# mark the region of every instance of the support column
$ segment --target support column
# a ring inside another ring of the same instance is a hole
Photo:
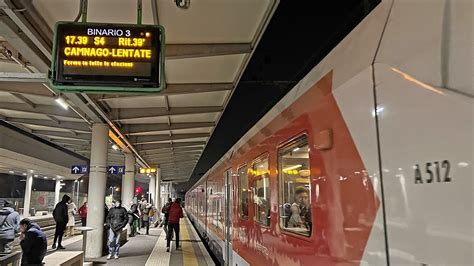
[[[54,197],[55,201],[54,206],[59,203],[60,191],[61,186],[61,182],[58,177],[55,182],[55,199]]]
[[[109,128],[107,124],[94,124],[92,128],[92,135],[89,179],[88,194],[88,203],[87,226],[94,228],[94,230],[87,232],[86,251],[85,258],[98,258],[102,256],[104,225],[104,209],[106,190],[106,171],[107,163],[108,141],[108,136]]]
[[[125,174],[122,178],[122,183],[121,194],[122,204],[125,206],[130,207],[130,203],[133,199],[134,193],[134,189],[135,161],[136,161],[135,157],[131,154],[126,153],[125,156]]]
[[[157,209],[157,210],[161,210],[162,205],[163,207],[163,202],[161,198],[161,170],[162,169],[158,168],[156,173],[156,177],[155,196],[155,200],[156,198],[154,205]]]
[[[155,198],[156,189],[155,176],[151,175],[150,174],[149,189],[148,189],[150,197],[149,196],[150,200],[149,202],[153,202],[154,205],[155,203],[156,196]]]
[[[27,174],[25,192],[24,202],[23,217],[29,217],[29,213],[30,205],[31,195],[33,180],[33,175],[32,171],[28,171]]]

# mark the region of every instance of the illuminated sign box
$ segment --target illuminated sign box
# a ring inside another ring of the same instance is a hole
[[[54,89],[65,92],[97,92],[104,93],[129,92],[134,93],[159,92],[164,85],[164,29],[158,25],[138,25],[116,24],[57,22],[55,31],[52,66],[50,76],[50,82]]]

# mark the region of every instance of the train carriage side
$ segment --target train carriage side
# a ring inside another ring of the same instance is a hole
[[[311,71],[229,151],[230,165],[222,166],[222,160],[208,172],[219,180],[227,168],[231,166],[233,187],[232,196],[232,253],[230,265],[341,265],[384,265],[389,264],[418,265],[423,264],[474,265],[473,200],[473,87],[472,42],[473,38],[472,1],[417,1],[395,0],[381,2],[326,58]],[[215,219],[208,219],[207,227],[211,226]]]

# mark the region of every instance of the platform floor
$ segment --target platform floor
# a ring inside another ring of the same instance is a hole
[[[118,260],[112,259],[107,261],[105,256],[94,260],[95,261],[105,263],[108,265],[148,265],[146,266],[169,265],[177,266],[186,265],[198,265],[200,266],[215,265],[189,220],[185,217],[180,224],[180,240],[181,250],[176,250],[176,241],[172,241],[170,252],[166,252],[166,243],[164,231],[160,228],[150,228],[150,234],[145,236],[145,230],[141,229],[141,234],[130,238],[120,249],[120,257]],[[77,236],[64,243],[67,251],[80,251],[82,244],[82,236]]]

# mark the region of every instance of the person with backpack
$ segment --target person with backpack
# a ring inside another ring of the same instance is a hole
[[[20,241],[21,239],[20,245],[22,250],[22,254],[21,265],[41,265],[46,253],[47,247],[47,240],[46,236],[39,226],[38,224],[34,223],[27,218],[25,218],[20,221]]]
[[[179,242],[179,238],[180,224],[179,226],[180,218],[181,218],[185,217],[183,215],[183,211],[181,205],[181,199],[177,198],[170,206],[167,210],[168,214],[169,214],[168,219],[168,226],[167,243],[167,247],[166,252],[169,252],[170,248],[171,237],[170,237],[173,231],[176,237],[176,247],[177,251],[180,247]]]
[[[120,234],[122,229],[127,225],[128,221],[128,214],[126,209],[121,206],[121,200],[116,200],[113,207],[109,210],[106,222],[109,229],[108,232],[108,245],[109,253],[106,259],[111,259],[113,255],[115,259],[119,259],[120,240]]]
[[[57,203],[53,212],[53,217],[56,223],[55,234],[52,249],[65,249],[62,245],[62,240],[67,223],[69,219],[68,214],[68,203],[71,198],[66,194],[64,194],[62,199],[58,204]],[[57,247],[56,243],[58,243]]]
[[[5,201],[3,205],[3,209],[0,210],[0,252],[5,253],[12,253],[13,243],[15,236],[19,231],[20,216],[18,212],[15,211],[14,207],[15,207],[13,203],[9,201]]]

